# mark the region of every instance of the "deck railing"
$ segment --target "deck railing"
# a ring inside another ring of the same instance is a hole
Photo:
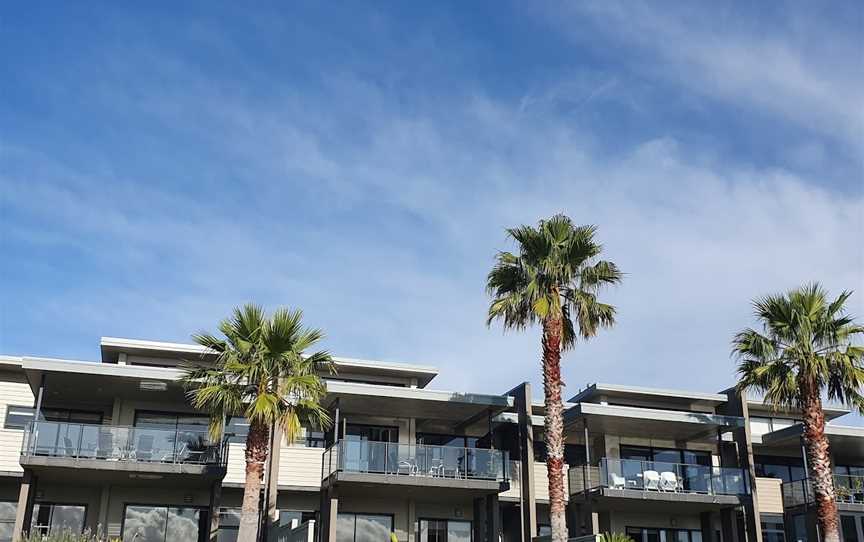
[[[864,476],[834,475],[835,500],[840,503],[864,504]],[[815,503],[815,497],[812,482],[809,478],[784,483],[781,487],[783,497],[784,507],[788,508]]]
[[[574,466],[569,470],[571,493],[602,487],[613,489],[718,495],[736,495],[749,494],[751,490],[745,470],[738,468],[707,466],[703,465],[622,459],[602,458],[597,466]]]
[[[59,422],[40,421],[29,423],[25,429],[21,452],[22,456],[40,456],[82,459],[120,460],[180,464],[211,464],[224,465],[228,457],[224,439],[220,442],[212,442],[206,429],[195,429],[170,426],[162,427],[146,427],[86,424]]]
[[[325,479],[335,472],[364,473],[459,479],[473,479],[503,481],[508,481],[508,464],[509,454],[505,451],[486,449],[383,442],[352,440],[343,439],[326,450],[322,459],[322,478]]]

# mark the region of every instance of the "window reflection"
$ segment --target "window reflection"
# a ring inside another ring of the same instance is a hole
[[[188,507],[169,507],[130,505],[126,507],[124,518],[123,541],[148,542],[197,542],[199,539],[200,509]]]
[[[72,505],[49,503],[38,503],[34,505],[31,526],[31,531],[43,535],[54,533],[58,533],[66,531],[75,533],[79,533],[83,532],[86,512],[86,507],[82,505]]]
[[[393,528],[393,516],[385,515],[344,513],[339,513],[337,517],[337,542],[388,542]]]

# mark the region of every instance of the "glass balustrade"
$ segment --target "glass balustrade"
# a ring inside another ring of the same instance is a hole
[[[750,491],[745,471],[739,468],[719,467],[689,464],[634,460],[625,460],[603,458],[600,463],[600,481],[602,486],[615,489],[628,489],[671,492],[696,493],[719,495],[733,495],[748,494]]]
[[[126,460],[167,463],[217,464],[223,462],[225,456],[223,443],[213,443],[205,429],[199,430],[171,427],[162,428],[84,424],[42,421],[29,423],[25,430],[22,447],[22,456],[42,456],[84,459]]]
[[[498,450],[428,445],[417,444],[413,445],[383,442],[352,440],[342,440],[325,451],[322,476],[326,477],[336,471],[356,473],[367,473],[461,479],[475,479],[507,481],[508,452]]]
[[[835,500],[840,503],[857,504],[864,504],[864,476],[852,475],[834,475]],[[782,493],[785,507],[789,508],[814,503],[815,495],[810,478],[782,483]]]

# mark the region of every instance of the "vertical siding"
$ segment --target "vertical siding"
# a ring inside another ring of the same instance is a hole
[[[783,514],[783,502],[781,486],[781,479],[756,477],[756,491],[758,496],[759,512],[762,513]]]
[[[228,450],[227,473],[222,483],[245,484],[245,445],[242,443],[229,443]]]
[[[30,387],[26,382],[23,374],[4,371],[0,375],[0,471],[15,472],[23,472],[20,463],[20,453],[24,431],[20,429],[5,429],[4,424],[8,405],[27,406],[33,406],[34,397]]]

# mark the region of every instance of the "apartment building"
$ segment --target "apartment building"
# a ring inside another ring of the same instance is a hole
[[[269,539],[338,542],[389,540],[392,532],[400,542],[522,542],[549,534],[548,499],[542,403],[534,402],[528,383],[498,395],[436,390],[430,384],[438,373],[433,367],[337,358],[337,375],[328,377],[325,405],[335,422],[326,433],[309,429],[294,443],[276,435],[262,495]],[[141,542],[232,540],[236,535],[244,478],[244,419],[228,420],[226,437],[213,441],[208,434],[206,413],[196,411],[186,402],[178,363],[207,358],[197,345],[103,338],[99,362],[0,356],[0,542],[25,531],[101,529],[110,536]],[[626,533],[639,542],[817,541],[810,488],[800,447],[800,424],[793,413],[775,413],[730,391],[715,394],[597,384],[579,392],[566,405],[565,475],[570,536],[587,536],[606,531]],[[864,430],[834,424],[847,411],[828,409],[829,431],[837,476],[844,542],[864,542]]]

